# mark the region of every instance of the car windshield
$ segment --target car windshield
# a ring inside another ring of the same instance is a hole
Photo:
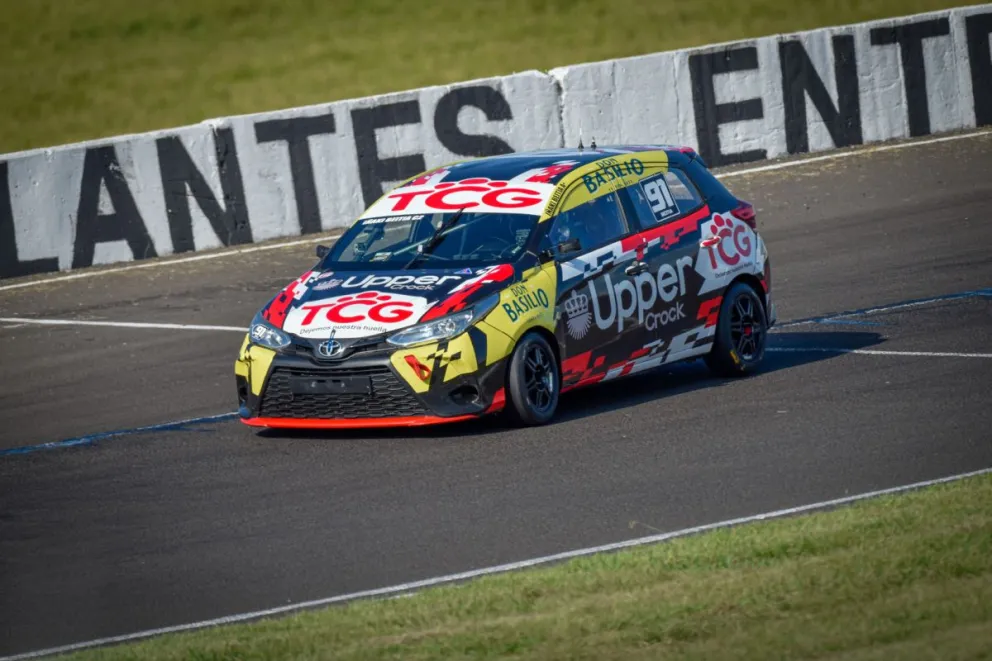
[[[453,212],[364,218],[348,229],[334,245],[321,264],[322,268],[342,270],[367,269],[369,263],[401,269],[416,258],[417,264],[435,267],[475,267],[515,261],[522,253],[538,221],[538,216],[512,213],[463,213]],[[434,242],[430,241],[441,227],[446,227]]]

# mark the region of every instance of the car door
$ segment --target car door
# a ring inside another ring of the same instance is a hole
[[[602,379],[609,367],[626,356],[623,347],[625,333],[631,326],[633,291],[631,277],[624,272],[628,264],[621,259],[623,252],[622,242],[631,232],[616,192],[607,192],[563,212],[554,218],[547,236],[547,243],[557,263],[559,282],[557,293],[558,337],[563,350],[562,371],[563,387],[568,388]]]
[[[712,341],[713,329],[707,325],[710,316],[701,313],[699,292],[702,280],[693,267],[699,251],[700,223],[706,216],[705,200],[686,174],[679,169],[646,164],[644,178],[621,191],[621,202],[640,231],[633,238],[639,240],[641,257],[634,278],[638,298],[641,339],[642,346],[651,348],[652,366],[704,353],[708,350]]]

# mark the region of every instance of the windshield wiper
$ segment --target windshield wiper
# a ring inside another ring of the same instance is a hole
[[[421,257],[430,253],[439,243],[444,233],[452,228],[459,220],[467,207],[463,207],[458,209],[448,220],[440,225],[429,239],[420,246],[420,250],[403,266],[403,270],[406,270],[413,266]]]

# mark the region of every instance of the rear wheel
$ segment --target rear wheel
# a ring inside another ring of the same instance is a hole
[[[726,293],[722,302],[713,348],[705,359],[708,366],[715,373],[722,376],[742,376],[752,372],[758,368],[764,356],[768,325],[765,311],[757,292],[750,286],[741,281],[731,286]]]
[[[525,425],[541,425],[550,421],[556,410],[560,389],[559,367],[555,352],[545,338],[536,333],[528,333],[518,342],[510,359],[507,377],[508,399],[507,414],[515,423]]]

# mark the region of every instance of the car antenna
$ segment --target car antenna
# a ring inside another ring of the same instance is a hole
[[[582,140],[582,132],[580,127],[579,132],[579,138],[578,145],[577,149],[580,151],[584,150],[584,148]]]

